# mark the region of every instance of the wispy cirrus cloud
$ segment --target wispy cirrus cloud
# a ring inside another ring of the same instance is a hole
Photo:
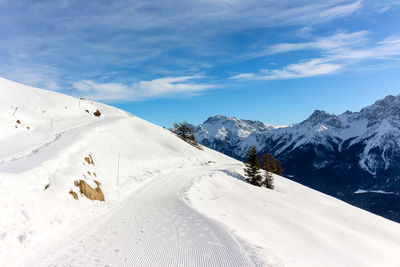
[[[329,9],[324,10],[320,13],[320,17],[324,20],[328,21],[334,19],[347,16],[353,13],[358,10],[362,7],[362,1],[360,0],[347,4],[335,6]]]
[[[284,53],[302,50],[322,50],[327,53],[335,53],[342,49],[353,47],[351,48],[359,47],[365,44],[367,38],[370,33],[367,31],[357,31],[359,32],[350,33],[342,32],[326,37],[318,37],[313,41],[309,42],[289,43],[282,43],[269,46],[268,48],[251,54],[247,55],[248,58],[254,58]]]
[[[355,60],[364,60],[372,54],[387,58],[395,56],[388,43],[377,44],[376,51],[365,45],[371,33],[367,30],[349,33],[343,30],[339,34],[334,24],[338,19],[360,17],[361,12],[386,12],[398,5],[398,1],[382,0],[307,0],[303,1],[281,0],[195,0],[183,2],[179,0],[155,0],[141,1],[117,0],[108,2],[68,0],[18,0],[14,1],[0,1],[0,34],[0,75],[35,86],[81,94],[84,90],[77,88],[92,88],[86,92],[99,99],[119,101],[116,93],[128,95],[130,99],[144,98],[145,87],[148,93],[147,98],[180,94],[176,90],[189,84],[193,93],[209,89],[190,81],[170,81],[157,79],[157,77],[191,77],[195,74],[211,72],[216,76],[224,77],[233,63],[279,54],[305,50],[317,50],[318,52],[282,65],[266,71],[256,70],[252,73],[239,73],[232,78],[241,80],[262,79],[289,79],[336,73]],[[321,37],[317,29],[322,26],[337,33],[330,36]],[[158,87],[169,91],[162,92],[150,87],[157,82],[165,82]],[[298,31],[301,41],[294,43],[292,38]],[[52,69],[43,74],[44,66]],[[140,79],[151,83],[141,82],[131,83]],[[258,49],[261,43],[267,49]],[[72,81],[75,86],[70,88]]]
[[[161,0],[137,1],[118,0],[105,3],[93,1],[59,0],[27,1],[0,1],[0,26],[0,35],[3,39],[0,43],[0,75],[9,77],[9,69],[15,73],[22,67],[38,68],[42,66],[51,66],[56,72],[49,78],[65,85],[74,80],[96,80],[106,72],[114,71],[119,78],[129,73],[139,76],[138,79],[149,79],[152,73],[156,77],[167,71],[173,76],[194,75],[190,70],[196,68],[196,72],[203,71],[198,66],[214,65],[234,59],[237,51],[226,49],[233,43],[227,43],[231,35],[256,29],[264,29],[278,27],[318,25],[353,14],[363,7],[363,2],[356,0],[330,0],[322,1],[314,0],[294,2],[290,0],[275,1],[271,0],[225,0],[221,1],[197,0],[185,2],[174,0],[165,1]],[[31,79],[31,85],[43,85]],[[28,9],[30,16],[25,16]]]
[[[344,65],[327,63],[324,59],[313,59],[311,60],[294,64],[290,64],[282,69],[264,70],[257,74],[253,73],[248,73],[240,74],[230,77],[231,79],[242,80],[275,80],[290,79],[303,78],[324,75],[330,74],[334,73],[343,68]]]
[[[38,65],[34,67],[21,65],[15,66],[0,66],[0,73],[3,73],[3,77],[15,81],[17,81],[23,84],[34,86],[45,89],[49,90],[58,91],[64,89],[56,81],[55,77],[57,77],[57,71],[50,67],[46,66]]]
[[[83,80],[72,84],[78,91],[78,95],[86,98],[108,102],[123,101],[130,101],[141,100],[150,98],[173,97],[171,96],[178,97],[185,96],[198,93],[202,91],[209,90],[216,87],[215,85],[206,84],[193,82],[193,80],[205,78],[202,76],[185,76],[181,77],[168,77],[156,79],[149,81],[142,81],[128,85],[120,83],[99,83],[89,80]]]
[[[357,49],[354,49],[345,47],[332,55],[333,60],[337,59],[358,60],[366,60],[370,59],[385,60],[400,60],[400,36],[392,36],[378,42],[375,46]]]
[[[271,80],[288,79],[303,78],[337,73],[348,66],[366,60],[400,60],[400,37],[396,36],[392,36],[371,45],[368,38],[369,32],[365,31],[358,31],[360,32],[348,33],[343,32],[329,37],[318,37],[315,41],[304,43],[287,43],[277,44],[269,47],[265,50],[250,55],[249,58],[263,57],[277,54],[303,50],[319,50],[320,56],[321,57],[290,64],[280,69],[265,70],[261,70],[257,73],[243,73],[232,76],[230,79],[241,80]]]

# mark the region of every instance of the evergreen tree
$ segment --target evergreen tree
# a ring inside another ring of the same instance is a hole
[[[245,164],[246,168],[244,169],[245,173],[246,179],[249,183],[255,185],[260,186],[262,179],[262,177],[260,173],[260,165],[256,147],[252,146],[247,153],[248,155],[247,163]]]
[[[264,179],[261,183],[261,186],[263,186],[269,189],[274,189],[273,180],[272,174],[270,172],[266,171],[265,174]]]
[[[284,170],[282,167],[280,162],[278,161],[280,160],[275,159],[272,154],[264,154],[262,157],[262,168],[268,172],[270,172],[274,173],[278,175],[282,175]]]

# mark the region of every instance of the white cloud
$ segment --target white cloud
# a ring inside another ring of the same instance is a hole
[[[301,78],[338,73],[337,71],[353,64],[358,63],[363,60],[400,60],[400,36],[392,36],[383,40],[373,45],[370,44],[368,38],[369,32],[365,31],[360,31],[353,33],[341,33],[328,37],[321,37],[312,42],[302,43],[285,43],[274,45],[263,51],[247,56],[253,58],[301,50],[305,50],[316,49],[321,50],[321,57],[316,59],[289,65],[281,69],[263,71],[261,69],[260,73],[245,73],[232,76],[231,79],[242,80],[264,80]]]
[[[280,4],[275,6],[286,7],[283,9],[274,9],[274,5],[269,9],[268,18],[264,20],[271,26],[306,25],[304,26],[316,25],[351,15],[363,7],[362,1],[342,1],[306,1],[305,2],[299,1],[296,2],[292,1],[272,1]],[[259,8],[257,12],[266,11]]]
[[[358,10],[362,7],[361,3],[363,2],[361,1],[357,1],[352,3],[343,5],[336,6],[329,9],[323,10],[320,14],[321,19],[324,20],[328,21],[334,19],[347,16],[353,13]]]
[[[88,80],[83,80],[72,84],[79,91],[80,91],[83,97],[95,100],[106,101],[130,101],[153,98],[177,96],[185,96],[214,88],[216,86],[213,85],[190,82],[191,80],[205,78],[202,76],[184,76],[180,77],[169,77],[156,79],[149,81],[142,81],[129,85],[118,83],[99,83]]]
[[[284,43],[273,45],[262,51],[248,55],[249,58],[253,58],[260,57],[282,53],[284,53],[301,50],[309,50],[313,49],[324,50],[325,52],[332,53],[340,49],[347,47],[356,47],[361,45],[365,43],[367,37],[370,33],[367,31],[357,31],[359,32],[350,33],[342,32],[331,36],[325,37],[319,37],[314,41],[310,42],[296,43]]]
[[[368,1],[369,5],[369,9],[370,9],[381,14],[382,14],[394,8],[398,8],[399,4],[400,6],[400,1],[388,0],[370,0]]]
[[[376,46],[358,49],[351,49],[345,48],[332,56],[336,59],[351,59],[356,60],[379,59],[400,60],[399,55],[400,57],[400,37],[396,36],[392,36],[380,42],[378,42]]]
[[[149,96],[158,96],[162,95],[188,93],[201,91],[209,89],[215,87],[212,85],[191,83],[187,82],[194,79],[205,78],[201,76],[185,76],[183,77],[172,77],[157,79],[150,81],[142,81],[138,83],[137,87],[141,92],[145,92]]]
[[[300,63],[294,64],[289,65],[282,69],[266,70],[262,70],[260,74],[249,73],[245,74],[241,74],[231,77],[232,79],[245,80],[273,80],[290,79],[303,78],[324,75],[335,73],[343,67],[343,65],[326,63],[323,59],[312,59],[312,60]]]
[[[0,76],[5,78],[11,80],[24,84],[36,87],[55,91],[63,89],[57,82],[58,75],[56,71],[50,67],[46,66],[36,66],[35,68],[20,66],[22,65],[10,66],[5,66],[0,63]]]
[[[28,66],[43,64],[55,66],[64,78],[66,73],[71,77],[84,77],[97,76],[113,67],[117,69],[127,68],[149,68],[151,72],[157,67],[170,70],[172,64],[181,74],[181,69],[189,69],[204,62],[200,60],[212,56],[219,56],[231,59],[234,53],[228,49],[224,42],[216,42],[217,39],[230,34],[254,29],[291,26],[296,25],[304,26],[315,25],[349,15],[361,7],[360,1],[352,0],[313,0],[303,1],[281,0],[226,0],[222,1],[204,0],[186,1],[184,5],[181,0],[170,0],[167,5],[164,0],[133,1],[117,0],[105,3],[88,1],[82,6],[79,1],[53,0],[55,1],[32,1],[18,7],[6,1],[0,21],[13,31],[1,31],[0,56],[4,59],[10,55],[12,59]],[[30,60],[19,58],[11,54],[16,51]],[[191,52],[178,56],[173,53],[177,50]],[[29,16],[25,15],[24,8],[31,11]],[[10,66],[10,61],[4,63]]]
[[[230,77],[230,79],[252,79],[256,77],[257,76],[253,73],[244,73],[240,74]]]
[[[247,56],[249,58],[253,58],[267,56],[282,53],[286,53],[295,51],[316,49],[322,51],[326,58],[332,60],[341,58],[342,59],[382,59],[400,55],[400,36],[392,36],[387,38],[382,41],[378,42],[374,45],[370,44],[368,37],[371,33],[367,31],[357,31],[359,32],[349,33],[344,32],[326,37],[318,37],[315,41],[304,43],[282,43],[271,46],[264,50]]]
[[[57,82],[53,81],[49,80],[51,81],[46,81],[44,84],[43,88],[48,90],[57,91],[62,89],[60,85]]]
[[[262,79],[288,79],[309,77],[329,74],[333,73],[337,71],[343,67],[337,64],[324,63],[323,59],[314,59],[309,61],[301,63],[288,65],[288,66],[281,70],[273,70],[268,73],[264,76],[261,76]]]
[[[108,73],[114,73],[111,79],[123,79],[129,75],[141,79],[149,75],[166,76],[188,75],[205,71],[211,65],[217,67],[243,58],[235,45],[231,49],[231,36],[252,35],[252,31],[268,32],[272,28],[279,38],[287,36],[294,36],[293,29],[300,29],[298,35],[309,38],[322,24],[342,18],[359,15],[358,11],[387,9],[393,6],[392,0],[370,0],[366,1],[354,0],[307,0],[303,1],[283,0],[194,0],[190,1],[170,0],[167,4],[162,0],[135,1],[117,0],[104,3],[88,1],[82,6],[79,1],[32,1],[23,5],[16,5],[0,0],[4,3],[3,14],[0,18],[1,23],[9,26],[1,30],[0,56],[3,60],[0,67],[10,66],[18,70],[21,66],[36,67],[44,65],[53,67],[57,73],[48,78],[64,86],[67,80],[78,80],[75,87],[99,99],[119,99],[118,94],[127,96],[133,99],[174,94],[187,94],[209,89],[209,85],[203,85],[187,81],[162,80],[146,81],[131,85],[116,83],[100,83],[111,78],[87,80],[87,77],[98,77]],[[251,57],[255,57],[306,49],[320,49],[325,55],[312,55],[316,58],[325,56],[346,58],[351,56],[351,51],[359,51],[352,56],[365,57],[372,51],[359,49],[358,45],[366,38],[369,32],[344,33],[295,44],[288,43],[273,45]],[[264,40],[263,33],[242,46],[240,51],[248,51]],[[30,77],[31,85],[56,89],[59,85],[51,82],[47,85]],[[319,64],[319,69],[330,69],[343,63],[327,62]],[[235,75],[240,79],[254,79],[260,75],[248,73]],[[13,80],[23,80],[23,72]],[[25,8],[31,10],[29,17],[24,14]],[[10,70],[0,72],[4,76],[9,76]],[[290,71],[291,66],[287,66],[279,71]]]

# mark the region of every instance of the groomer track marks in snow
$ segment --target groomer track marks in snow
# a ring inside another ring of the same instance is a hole
[[[30,266],[230,266],[262,266],[262,263],[251,249],[242,242],[237,240],[219,224],[200,214],[187,205],[181,195],[189,183],[196,177],[207,175],[214,170],[210,167],[200,167],[195,169],[176,172],[158,177],[127,199],[119,208],[101,219],[82,228],[69,238],[53,245],[30,260],[26,264]]]

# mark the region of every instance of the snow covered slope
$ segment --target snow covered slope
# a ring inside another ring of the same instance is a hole
[[[359,112],[346,112],[340,115],[334,115],[317,109],[308,119],[300,123],[283,127],[275,127],[266,125],[261,122],[244,120],[222,116],[211,117],[196,128],[196,139],[204,145],[241,160],[246,159],[246,153],[250,146],[256,146],[260,154],[271,153],[282,162],[286,175],[296,181],[393,220],[400,222],[400,95],[398,96],[389,96],[363,109]],[[374,193],[379,191],[393,192],[392,196]],[[354,194],[362,189],[366,194]],[[254,127],[254,125],[265,125],[265,127]],[[244,131],[247,135],[239,134]]]
[[[119,203],[133,190],[148,178],[161,173],[166,173],[190,166],[196,166],[213,158],[182,141],[168,131],[118,109],[101,104],[75,98],[48,91],[32,88],[1,79],[0,84],[0,148],[0,208],[2,212],[0,223],[0,259],[11,250],[32,245],[39,240],[56,232],[64,231],[78,223],[83,222]],[[92,202],[81,196],[75,201],[69,191],[80,192],[73,182],[81,179],[95,188],[94,180],[99,181],[106,200],[105,203]],[[95,164],[88,164],[84,159],[90,155]],[[118,165],[118,154],[120,154],[119,178],[117,181]],[[97,109],[102,113],[99,117],[92,115]]]
[[[208,149],[200,150],[186,143],[167,130],[147,122],[118,109],[97,103],[24,86],[0,78],[0,124],[0,207],[2,211],[0,223],[0,266],[104,266],[108,265],[149,266],[299,266],[322,265],[343,266],[343,262],[372,266],[379,261],[383,266],[395,266],[400,242],[400,225],[396,224],[284,179],[277,177],[277,191],[252,187],[240,179],[243,163]],[[79,188],[73,183],[78,180],[83,180],[94,188],[99,181],[106,201],[92,201],[79,194]],[[291,251],[289,236],[294,240],[298,251]],[[273,234],[267,229],[269,225],[283,234]],[[326,258],[309,255],[312,248],[315,254],[330,255]],[[342,240],[349,243],[341,249],[337,247]],[[68,192],[72,190],[77,193],[78,201]],[[333,259],[327,265],[325,259]]]
[[[232,165],[223,172],[211,172],[199,178],[187,193],[194,207],[209,217],[221,222],[247,242],[256,246],[259,254],[269,266],[399,266],[399,261],[398,253],[400,248],[400,225],[391,221],[375,215],[308,188],[282,177],[274,175],[275,190],[255,187],[242,181],[243,169],[241,165]],[[232,175],[237,178],[232,180]]]

